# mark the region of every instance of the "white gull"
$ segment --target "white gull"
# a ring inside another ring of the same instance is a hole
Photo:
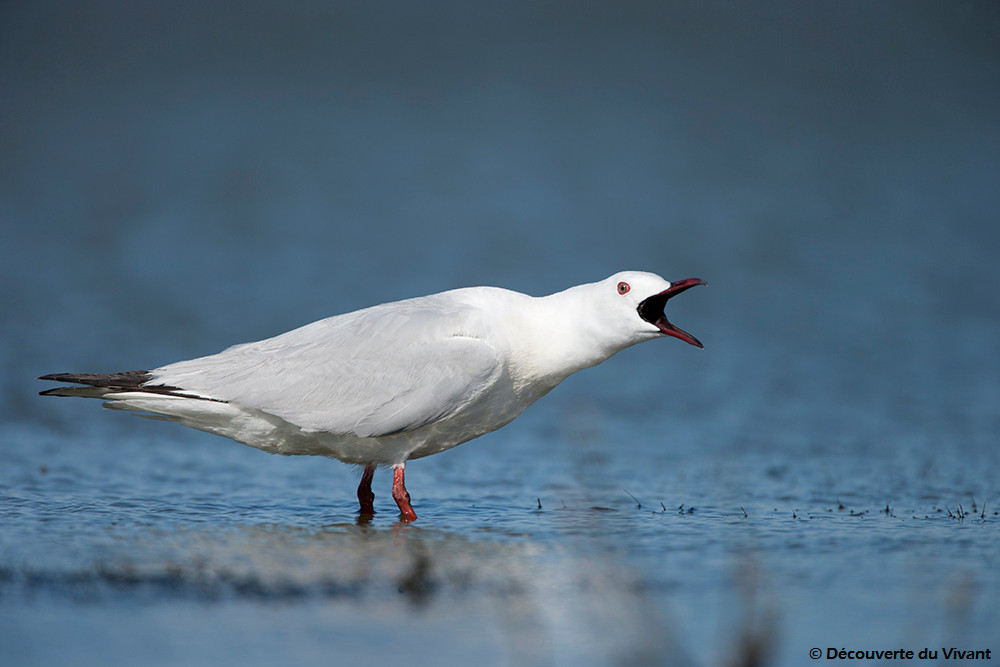
[[[266,340],[233,346],[218,354],[174,363],[150,371],[51,374],[38,379],[85,385],[50,389],[41,394],[104,398],[106,407],[139,412],[219,435],[268,452],[289,455],[318,455],[365,466],[358,492],[362,518],[374,514],[371,483],[377,465],[394,468],[393,496],[405,522],[417,519],[403,481],[406,461],[438,453],[504,426],[574,372],[600,363],[619,351],[643,341],[671,335],[700,348],[702,343],[667,320],[663,308],[670,298],[704,281],[694,278],[671,282],[647,272],[620,272],[604,280],[538,298],[494,287],[470,287],[376,306],[321,320]]]

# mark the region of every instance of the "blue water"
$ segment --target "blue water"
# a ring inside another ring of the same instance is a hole
[[[0,7],[0,650],[5,665],[385,664],[612,665],[807,665],[809,648],[1000,648],[1000,236],[999,13],[993,3],[618,3],[606,5],[391,3],[176,4],[152,8],[112,1],[75,6],[28,3]],[[705,342],[704,352],[670,339],[640,345],[570,379],[505,429],[406,468],[418,522],[399,525],[385,471],[375,476],[376,516],[370,525],[356,524],[357,471],[332,460],[279,458],[175,425],[103,411],[95,401],[39,398],[40,373],[145,369],[279,333],[315,319],[381,302],[466,285],[497,285],[541,295],[629,268],[710,281],[670,303],[670,319]]]

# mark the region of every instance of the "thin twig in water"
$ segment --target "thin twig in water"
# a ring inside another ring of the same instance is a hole
[[[635,501],[637,505],[637,509],[641,509],[642,506],[640,501],[632,494],[627,490],[623,489],[624,492],[631,498]]]

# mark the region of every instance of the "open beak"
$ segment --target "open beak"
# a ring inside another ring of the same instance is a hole
[[[675,337],[699,348],[703,348],[702,344],[693,336],[670,323],[665,314],[664,309],[668,300],[686,290],[697,285],[708,285],[705,281],[695,278],[690,278],[683,280],[671,282],[669,288],[642,301],[637,308],[639,314],[642,319],[654,325],[664,334]]]

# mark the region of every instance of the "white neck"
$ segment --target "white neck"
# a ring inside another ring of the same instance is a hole
[[[517,354],[524,375],[553,387],[574,372],[599,364],[621,350],[640,341],[607,325],[594,309],[593,300],[584,297],[586,286],[580,286],[543,297],[529,298],[520,327],[525,341]]]

